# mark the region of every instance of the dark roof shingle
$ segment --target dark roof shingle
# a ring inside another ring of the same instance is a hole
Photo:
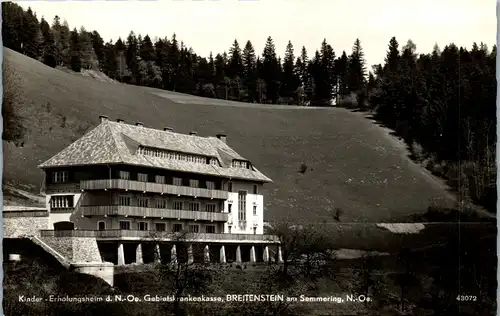
[[[188,135],[109,121],[105,121],[38,167],[41,168],[103,164],[116,164],[120,163],[132,165],[144,166],[179,171],[190,172],[239,179],[272,182],[269,178],[252,166],[251,169],[235,168],[231,166],[232,159],[247,160],[237,153],[224,142],[215,137],[202,137],[194,135]],[[136,153],[139,146],[217,158],[222,166],[162,158]]]

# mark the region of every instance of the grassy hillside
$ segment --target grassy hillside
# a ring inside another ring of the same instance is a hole
[[[4,163],[5,181],[16,184],[28,184],[37,189],[43,180],[43,173],[35,167],[58,152],[99,123],[97,115],[106,114],[112,119],[121,118],[129,123],[139,121],[152,128],[173,127],[176,132],[187,133],[194,130],[203,136],[223,132],[227,134],[229,145],[253,162],[260,170],[273,179],[274,183],[267,185],[264,192],[268,219],[272,217],[292,215],[308,221],[331,220],[331,210],[338,207],[344,211],[340,221],[373,222],[410,220],[410,215],[425,212],[430,204],[452,203],[444,186],[408,158],[404,149],[388,132],[365,118],[362,114],[334,108],[315,109],[311,108],[245,104],[203,99],[171,92],[121,84],[100,82],[88,77],[78,76],[53,69],[8,49],[4,49],[4,60],[13,76],[18,78],[19,88],[16,92],[16,109],[21,117],[20,122],[25,129],[25,137],[23,148],[4,143]],[[304,173],[300,172],[302,162],[308,166]]]

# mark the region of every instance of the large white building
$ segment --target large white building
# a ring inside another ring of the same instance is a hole
[[[69,236],[82,237],[89,236],[97,238],[102,259],[120,264],[136,261],[148,261],[146,253],[154,253],[149,260],[159,260],[154,254],[180,252],[179,247],[186,248],[186,260],[195,260],[193,245],[201,246],[206,260],[234,261],[268,261],[269,257],[268,245],[276,244],[276,237],[263,235],[264,200],[261,191],[263,185],[272,181],[263,174],[248,160],[241,156],[227,145],[225,134],[214,137],[199,137],[194,131],[188,135],[176,133],[169,128],[160,130],[144,127],[142,123],[126,124],[123,120],[111,121],[105,116],[100,116],[101,124],[39,166],[46,174],[45,188],[50,230],[43,231],[42,236]],[[182,244],[176,238],[182,234],[186,240]]]

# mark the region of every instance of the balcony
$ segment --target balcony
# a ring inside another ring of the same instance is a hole
[[[76,193],[80,191],[80,185],[79,183],[75,183],[67,182],[69,183],[65,183],[49,184],[45,185],[45,188],[43,188],[42,192],[47,194],[51,194],[61,192],[74,192]]]
[[[105,180],[86,180],[80,182],[80,190],[92,190],[115,189],[146,192],[166,194],[186,196],[199,197],[215,199],[221,199],[225,200],[229,197],[227,191],[181,186],[148,182],[143,182],[119,179],[107,179]]]
[[[177,219],[198,220],[205,221],[226,222],[228,219],[228,214],[226,213],[207,212],[199,211],[177,210],[154,208],[150,208],[131,206],[122,206],[116,205],[114,206],[80,206],[79,208],[84,216],[130,216],[143,217],[158,218]]]
[[[99,240],[120,240],[124,239],[133,240],[156,241],[161,242],[161,241],[194,242],[211,242],[244,243],[279,243],[277,236],[271,235],[243,234],[215,233],[176,233],[160,231],[121,230],[104,230],[100,231],[94,230],[41,230],[41,237],[81,237],[96,238]]]

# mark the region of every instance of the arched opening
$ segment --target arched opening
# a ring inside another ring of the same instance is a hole
[[[60,221],[62,222],[57,222],[53,224],[54,228],[54,230],[73,230],[75,229],[74,224],[73,222],[67,221]]]
[[[101,231],[106,229],[106,223],[103,221],[99,221],[98,224],[98,230]]]

